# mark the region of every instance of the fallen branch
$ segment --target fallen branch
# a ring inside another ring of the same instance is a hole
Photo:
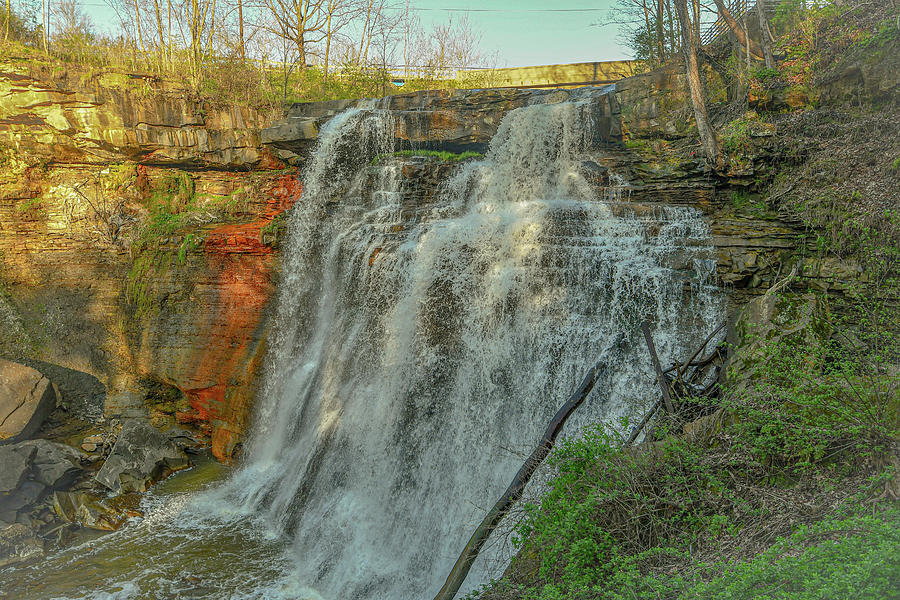
[[[609,353],[619,346],[624,337],[620,333],[611,346],[605,350],[594,367],[589,370],[580,385],[561,408],[556,413],[546,429],[540,442],[519,470],[502,496],[488,513],[470,538],[450,572],[444,585],[433,600],[453,600],[489,535],[508,512],[512,505],[519,499],[538,466],[548,455],[565,423],[574,410],[582,403],[593,388],[600,375],[606,372]]]
[[[644,321],[641,326],[652,360],[662,392],[664,404],[667,413],[674,414],[674,408],[671,397],[670,391],[660,364],[651,335],[649,329],[648,321]]]
[[[624,447],[629,447],[637,438],[643,429],[660,408],[661,401],[659,399],[645,415],[641,421],[634,427],[629,437],[624,444]]]
[[[721,324],[708,335],[700,346],[690,358],[687,362],[685,368],[693,364],[695,360],[718,332],[724,328],[727,322],[727,321]],[[679,379],[684,374],[679,367],[677,371]],[[703,361],[695,366],[703,366]]]

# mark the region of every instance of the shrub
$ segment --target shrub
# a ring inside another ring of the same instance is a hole
[[[811,526],[802,526],[791,536],[780,539],[768,550],[753,559],[736,563],[715,565],[720,574],[707,583],[699,582],[683,593],[685,599],[745,600],[751,598],[755,599],[830,600],[834,599],[885,600],[900,598],[900,510],[895,506],[880,514],[858,513],[846,518],[830,518]]]

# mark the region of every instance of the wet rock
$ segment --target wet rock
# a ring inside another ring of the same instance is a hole
[[[135,493],[128,493],[112,498],[106,498],[98,493],[86,490],[80,490],[71,492],[59,491],[55,492],[53,498],[53,505],[55,513],[69,523],[75,523],[90,529],[109,531],[117,530],[130,517],[142,516],[139,509],[140,497]]]
[[[19,523],[14,523],[0,528],[0,567],[36,559],[43,556],[44,549],[42,543],[27,526]]]
[[[104,436],[100,434],[94,434],[84,438],[81,445],[82,449],[88,452],[95,452],[102,449],[104,444]]]
[[[190,466],[190,462],[186,455],[170,440],[163,434],[142,420],[132,420],[125,423],[109,456],[96,476],[96,481],[115,492],[146,491],[152,484],[173,472]]]
[[[42,439],[23,442],[17,446],[26,449],[31,448],[35,450],[31,463],[32,473],[34,480],[51,489],[64,489],[71,485],[82,472],[80,464],[82,456],[77,450],[66,445]]]
[[[29,515],[52,490],[66,488],[72,485],[83,472],[80,466],[80,454],[70,447],[41,439],[22,442],[0,447],[0,464],[4,465],[0,473],[0,519],[9,522],[17,522],[32,526]]]
[[[27,439],[35,433],[60,399],[58,388],[38,371],[24,365],[0,359],[0,444],[13,443]]]
[[[0,503],[2,503],[3,496],[11,493],[18,489],[25,480],[29,472],[32,459],[36,451],[34,447],[22,448],[18,446],[2,446],[0,449],[0,465],[4,466],[0,470]]]

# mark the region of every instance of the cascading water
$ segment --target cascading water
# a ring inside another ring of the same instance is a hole
[[[589,157],[588,101],[522,107],[507,114],[484,159],[466,164],[423,206],[409,200],[395,161],[383,159],[374,168],[369,161],[393,150],[395,118],[385,110],[354,110],[339,116],[325,130],[306,179],[306,190],[292,220],[276,327],[279,332],[262,395],[259,426],[249,465],[235,478],[228,493],[250,513],[263,513],[293,536],[300,578],[327,598],[428,599],[438,589],[471,530],[506,485],[522,459],[504,449],[526,450],[537,441],[546,422],[594,359],[620,331],[633,332],[641,318],[652,316],[662,354],[673,357],[683,350],[678,340],[695,340],[715,318],[720,300],[705,280],[712,264],[707,230],[696,211],[686,208],[662,208],[640,218],[614,207],[580,173],[580,164]],[[624,414],[629,400],[654,396],[646,374],[628,357],[615,366],[615,387],[606,403],[598,399],[581,410],[580,422]]]
[[[389,111],[375,108],[351,109],[328,122],[304,178],[305,192],[293,211],[285,251],[276,325],[247,462],[227,483],[189,502],[178,520],[182,531],[201,537],[212,528],[259,522],[290,540],[293,571],[285,580],[248,596],[297,597],[301,594],[333,600],[428,600],[438,590],[471,531],[502,492],[554,412],[620,331],[635,339],[638,323],[649,316],[662,359],[679,357],[719,319],[723,306],[717,288],[707,281],[715,266],[708,230],[697,210],[684,207],[634,207],[623,196],[622,181],[613,174],[603,190],[589,180],[583,163],[603,158],[590,140],[591,97],[581,101],[533,105],[508,112],[483,159],[463,164],[426,200],[401,173],[402,162],[391,156],[402,120]],[[613,356],[611,387],[599,390],[581,407],[568,428],[571,433],[586,422],[632,414],[656,394],[643,348]],[[471,574],[468,589],[482,581],[485,564]]]

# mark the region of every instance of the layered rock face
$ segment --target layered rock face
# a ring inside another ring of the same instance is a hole
[[[171,96],[155,94],[145,99],[135,92],[141,87],[133,84],[122,90],[107,86],[111,81],[99,81],[96,88],[63,89],[20,72],[10,65],[0,65],[0,141],[35,156],[46,158],[55,163],[107,164],[129,159],[144,164],[229,169],[258,165],[265,157],[257,134],[269,119],[249,109],[210,110],[198,103]]]
[[[267,171],[280,165],[259,142],[259,132],[269,119],[248,109],[214,111],[169,93],[148,97],[123,89],[64,89],[0,66],[0,335],[0,355],[52,368],[71,414],[83,418],[150,416],[163,428],[173,420],[194,425],[211,435],[215,454],[226,460],[244,432],[263,349],[266,307],[273,291],[278,254],[262,241],[264,229],[299,196],[301,188],[294,173]],[[175,193],[166,186],[175,176],[190,184],[190,210],[160,206]],[[170,227],[172,235],[156,233],[149,244],[138,243],[155,219],[178,213],[184,227]],[[158,398],[161,389],[175,400],[169,406]]]
[[[54,377],[74,414],[81,417],[147,417],[155,426],[190,425],[209,435],[214,454],[225,461],[235,454],[246,434],[260,371],[279,265],[278,239],[285,222],[284,212],[301,197],[302,185],[298,175],[324,121],[340,111],[354,106],[395,110],[396,136],[402,148],[484,152],[506,113],[521,106],[582,98],[591,105],[590,136],[602,151],[596,162],[585,166],[600,187],[621,189],[620,210],[653,211],[672,203],[696,206],[709,216],[719,254],[718,273],[736,307],[775,281],[799,242],[795,227],[772,216],[734,208],[728,185],[704,172],[690,142],[690,119],[676,72],[630,78],[601,95],[599,90],[456,90],[399,95],[378,101],[342,101],[295,105],[277,122],[247,109],[211,111],[178,97],[139,98],[127,91],[67,90],[0,67],[0,151],[4,151],[0,187],[0,355],[59,368]],[[445,161],[398,157],[410,193],[424,203],[453,166]],[[85,392],[88,380],[96,382],[101,392]]]

